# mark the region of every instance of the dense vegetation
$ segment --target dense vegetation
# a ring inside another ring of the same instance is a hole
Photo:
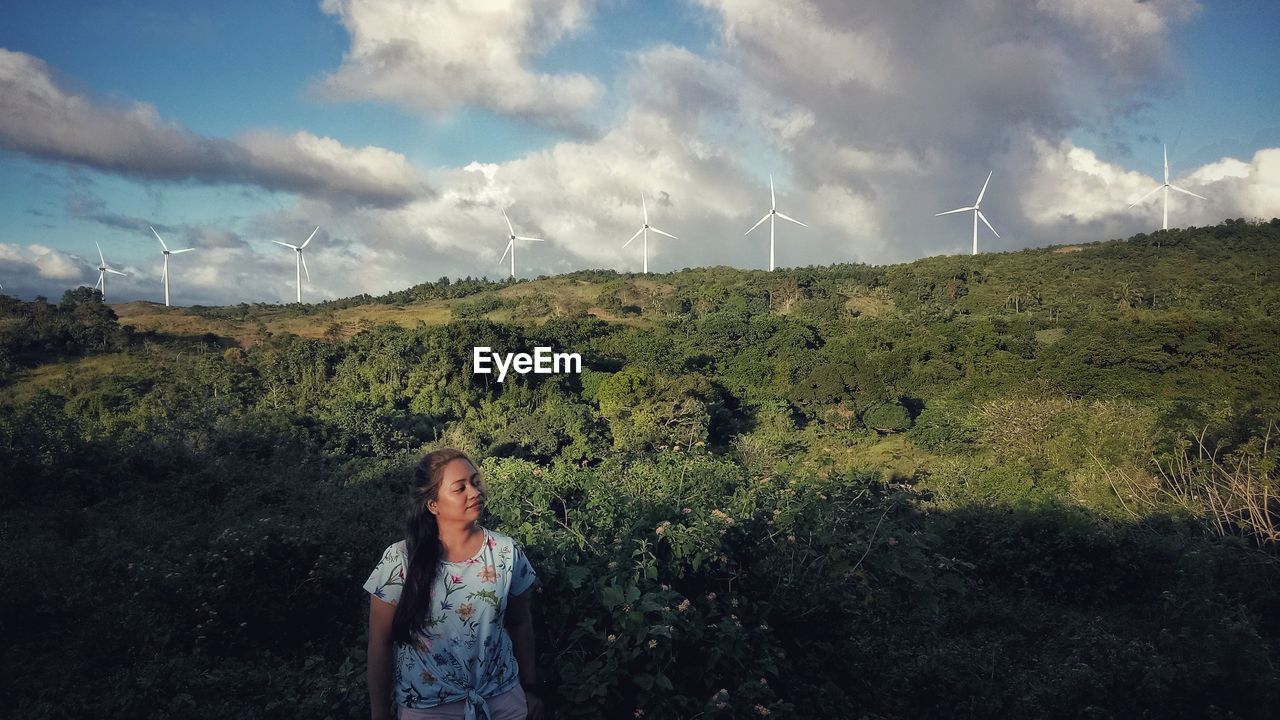
[[[433,300],[462,298],[495,288],[500,288],[511,284],[511,280],[491,281],[484,279],[474,279],[469,276],[455,282],[445,276],[434,282],[423,283],[400,291],[390,292],[380,296],[362,295],[310,304],[293,303],[285,306],[261,303],[241,303],[237,305],[220,307],[192,306],[191,311],[202,316],[211,318],[242,319],[264,314],[291,316],[310,316],[373,303],[387,305],[417,303]]]
[[[540,576],[535,603],[541,667],[557,717],[623,718],[867,717],[1272,717],[1280,703],[1280,492],[1274,444],[1280,405],[1280,220],[1155,233],[1122,241],[981,256],[937,257],[891,268],[852,265],[760,272],[708,267],[649,277],[590,271],[560,277],[592,287],[592,299],[568,304],[535,283],[429,282],[390,302],[456,301],[448,324],[371,327],[343,341],[276,333],[247,348],[220,337],[168,336],[122,328],[95,290],[70,291],[58,305],[0,297],[0,665],[0,706],[16,717],[357,717],[366,714],[363,637],[368,600],[360,585],[398,530],[398,514],[411,463],[430,447],[457,445],[484,459],[492,525],[523,542]],[[518,352],[542,344],[583,354],[581,376],[509,375],[505,383],[469,372],[472,346]],[[249,320],[272,309],[242,306],[197,312]]]

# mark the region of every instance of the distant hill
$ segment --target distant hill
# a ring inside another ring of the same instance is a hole
[[[175,337],[197,337],[210,332],[246,347],[262,340],[264,332],[344,340],[362,329],[389,322],[405,327],[444,324],[455,318],[483,318],[496,322],[538,324],[552,317],[595,317],[607,322],[643,327],[684,314],[699,302],[714,303],[716,294],[739,293],[764,300],[762,311],[785,314],[821,306],[825,319],[876,316],[896,312],[908,315],[954,314],[976,316],[1027,313],[1053,320],[1090,312],[1186,309],[1258,317],[1275,316],[1280,306],[1280,219],[1267,223],[1227,222],[1214,227],[1164,231],[1115,240],[967,256],[936,256],[901,265],[879,266],[848,264],[780,269],[772,273],[723,267],[697,268],[662,274],[622,274],[611,271],[585,271],[513,282],[428,283],[380,297],[363,296],[313,304],[259,304],[217,307],[171,307],[143,301],[111,305],[122,325]]]

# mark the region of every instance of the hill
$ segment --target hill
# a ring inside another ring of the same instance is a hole
[[[209,332],[247,345],[261,340],[260,331],[345,339],[366,328],[389,322],[405,327],[445,324],[455,317],[538,324],[551,317],[596,317],[606,321],[644,327],[688,312],[692,302],[715,303],[715,295],[742,294],[766,311],[785,315],[823,305],[830,319],[880,315],[900,307],[906,315],[950,311],[958,315],[1041,314],[1046,320],[1118,308],[1160,311],[1178,308],[1262,317],[1276,310],[1275,268],[1279,265],[1274,226],[1232,221],[1213,228],[1166,231],[1119,240],[969,256],[938,256],[896,266],[841,265],[781,269],[772,273],[717,267],[647,275],[586,271],[528,281],[478,282],[451,294],[449,282],[429,283],[378,298],[365,296],[309,305],[244,305],[215,308],[165,308],[155,303],[140,302],[112,305],[122,324],[166,335],[194,337]]]
[[[841,717],[1072,716],[1267,717],[1280,699],[1280,487],[1274,438],[1280,422],[1280,220],[1161,232],[1115,241],[976,256],[936,257],[896,266],[837,265],[763,272],[714,267],[643,276],[592,270],[522,282],[439,281],[388,294],[309,305],[164,308],[148,303],[106,306],[92,289],[71,290],[57,305],[0,298],[0,577],[0,673],[9,678],[0,700],[25,719],[88,712],[121,716],[298,717],[365,713],[362,582],[400,528],[399,512],[410,468],[425,450],[448,445],[469,451],[489,484],[488,523],[522,542],[540,577],[533,603],[548,701],[564,717]],[[582,354],[581,373],[475,375],[473,347],[514,353],[543,345]]]

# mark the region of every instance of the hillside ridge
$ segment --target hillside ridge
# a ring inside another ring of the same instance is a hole
[[[1280,219],[1263,223],[1232,220],[1213,227],[1163,231],[1119,239],[975,255],[932,256],[901,264],[878,266],[844,263],[763,271],[716,266],[646,274],[591,270],[514,281],[440,280],[377,296],[364,295],[312,304],[250,304],[167,308],[155,302],[135,301],[111,306],[123,326],[181,338],[213,334],[247,347],[279,332],[313,338],[346,339],[365,329],[389,322],[404,327],[444,324],[452,320],[482,318],[495,322],[537,325],[552,317],[594,317],[606,322],[644,328],[700,309],[732,291],[764,298],[764,311],[789,314],[802,303],[833,301],[835,317],[873,317],[895,312],[973,315],[1041,313],[1052,322],[1072,305],[1157,310],[1181,307],[1264,317],[1278,309],[1274,292],[1280,261]]]

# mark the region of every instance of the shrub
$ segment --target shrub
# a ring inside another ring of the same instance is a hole
[[[868,408],[863,415],[863,421],[867,428],[882,433],[892,433],[899,432],[909,429],[912,424],[909,412],[899,403],[878,403]]]
[[[487,294],[473,300],[456,302],[452,306],[451,310],[453,318],[464,319],[480,318],[488,313],[497,310],[506,306],[505,301],[493,294]]]
[[[959,403],[948,401],[928,401],[915,420],[909,436],[915,443],[928,450],[941,453],[957,453],[971,448],[976,445],[980,435],[979,427],[971,417]]]

